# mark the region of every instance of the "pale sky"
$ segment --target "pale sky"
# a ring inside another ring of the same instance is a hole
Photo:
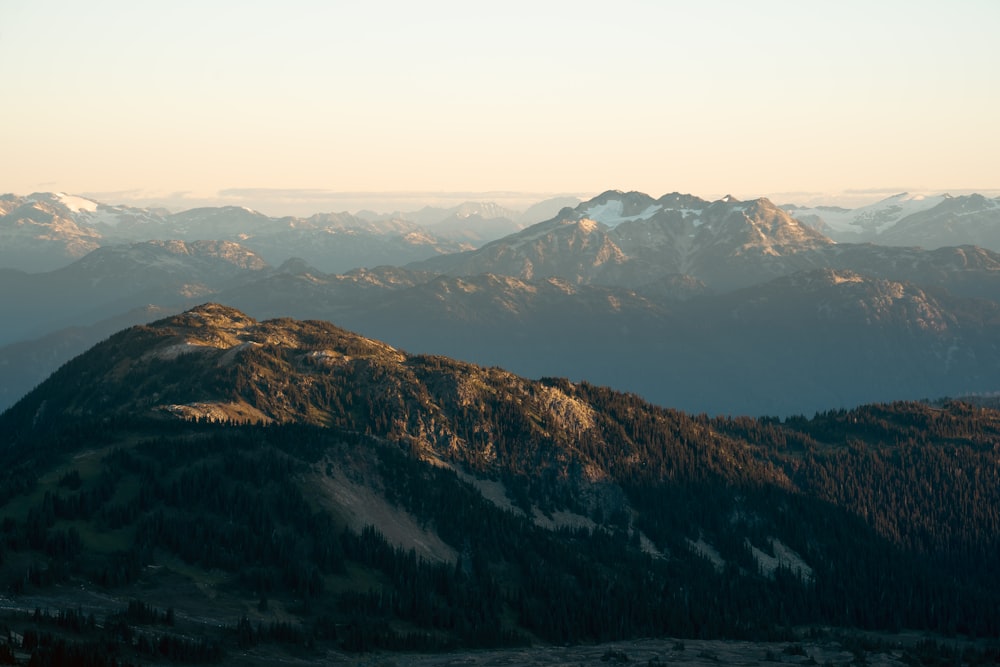
[[[0,0],[0,192],[60,191],[96,195],[112,204],[166,196],[234,202],[250,192],[287,198],[367,192],[593,194],[609,189],[640,190],[655,197],[676,190],[709,198],[770,196],[779,203],[877,199],[896,192],[997,192],[1000,177],[1000,0],[672,1],[306,1]]]

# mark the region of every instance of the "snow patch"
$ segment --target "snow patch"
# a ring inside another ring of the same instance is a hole
[[[136,223],[144,225],[153,225],[161,220],[157,215],[145,210],[128,209],[112,206],[103,205],[95,210],[81,210],[79,220],[90,225],[101,225],[109,227],[116,227],[126,223]]]
[[[63,193],[54,193],[60,202],[70,210],[77,213],[82,211],[95,212],[98,206],[98,203],[88,199]]]
[[[681,214],[683,219],[686,220],[693,218],[691,221],[696,228],[702,224],[702,218],[701,220],[702,210],[683,208],[681,209],[674,209]],[[693,232],[690,236],[694,236]]]
[[[654,204],[649,206],[639,214],[628,216],[623,215],[624,203],[620,200],[611,199],[601,204],[596,204],[588,208],[584,213],[585,217],[605,225],[612,227],[624,222],[649,219],[663,208],[660,204]]]
[[[950,197],[946,195],[933,195],[901,193],[872,204],[854,209],[832,209],[828,207],[804,208],[796,209],[788,212],[797,219],[813,216],[819,219],[833,231],[843,233],[856,233],[863,232],[880,234],[907,216],[933,208]]]

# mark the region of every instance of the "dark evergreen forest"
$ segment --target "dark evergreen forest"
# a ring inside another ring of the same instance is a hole
[[[77,422],[7,443],[0,462],[3,511],[0,585],[14,598],[73,584],[137,593],[129,608],[97,619],[71,609],[8,619],[8,651],[33,656],[34,664],[69,664],[90,655],[122,664],[153,658],[197,662],[221,660],[227,649],[270,644],[306,650],[328,645],[349,651],[500,646],[537,642],[594,642],[650,636],[786,639],[800,626],[834,626],[893,632],[904,628],[981,637],[999,635],[1000,541],[1000,413],[960,403],[880,405],[786,420],[711,418],[652,407],[633,396],[552,378],[540,384],[570,392],[594,406],[600,438],[550,433],[506,397],[473,406],[463,438],[476,443],[476,431],[489,433],[496,456],[489,464],[473,446],[455,454],[457,460],[481,476],[503,482],[516,506],[545,515],[567,510],[591,518],[591,526],[543,529],[523,511],[508,511],[486,500],[473,484],[446,467],[428,465],[417,446],[393,429],[400,414],[358,395],[352,399],[367,429],[288,424],[260,426],[119,418]],[[263,611],[277,603],[293,613],[279,620],[260,615],[234,617],[224,632],[189,624],[179,633],[173,621],[193,610],[158,609],[138,594],[149,571],[166,558],[200,570],[225,572],[227,589]],[[365,481],[460,554],[454,562],[428,561],[386,539],[376,525],[353,531],[337,513],[317,504],[310,481],[337,471]],[[810,564],[809,576],[785,567],[763,572],[751,547],[766,549],[776,537]],[[574,471],[586,463],[603,471],[623,497],[587,502]],[[689,548],[699,538],[712,543],[724,560],[722,567]],[[99,462],[75,466],[79,453],[97,451]]]

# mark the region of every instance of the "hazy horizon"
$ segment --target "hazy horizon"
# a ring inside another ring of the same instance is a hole
[[[204,207],[241,206],[274,217],[306,217],[314,214],[347,212],[354,214],[365,211],[383,215],[398,213],[411,213],[427,207],[446,209],[470,202],[494,203],[521,214],[533,205],[550,199],[572,197],[585,201],[596,196],[602,192],[560,192],[556,193],[488,191],[432,192],[340,192],[312,190],[250,188],[225,190],[214,195],[194,196],[188,193],[169,193],[158,195],[141,191],[127,192],[57,192],[89,198],[103,204],[166,209],[173,213]],[[953,190],[947,193],[910,191],[890,188],[885,190],[863,191],[830,194],[822,193],[774,193],[737,197],[741,199],[767,198],[777,205],[860,207],[904,193],[932,196],[942,194],[957,196],[975,193],[990,197],[1000,197],[1000,190]],[[723,198],[723,194],[686,193],[711,201]],[[655,198],[670,193],[664,190],[644,193]],[[9,194],[28,197],[26,192]]]
[[[1000,92],[993,84],[1000,46],[993,33],[1000,20],[1000,3],[978,0],[959,2],[738,2],[506,3],[500,7],[457,2],[401,3],[146,3],[6,0],[0,7],[0,70],[5,94],[0,191],[9,192],[64,191],[114,203],[184,207],[233,202],[276,215],[369,208],[364,202],[449,200],[535,201],[556,195],[590,196],[608,189],[639,190],[655,197],[675,190],[706,198],[767,196],[777,203],[862,205],[902,191],[928,193],[1000,192],[995,160],[1000,144],[994,118]]]

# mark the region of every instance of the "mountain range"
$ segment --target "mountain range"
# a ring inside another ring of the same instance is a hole
[[[798,641],[828,629],[997,637],[997,445],[1000,414],[990,408],[1000,384],[1000,254],[975,244],[933,248],[882,243],[907,231],[931,234],[949,206],[984,235],[990,225],[986,198],[903,199],[846,219],[752,201],[610,191],[584,203],[562,202],[538,223],[484,204],[398,216],[334,214],[279,220],[234,206],[177,213],[109,207],[65,194],[2,199],[11,255],[32,266],[0,268],[0,497],[0,588],[6,591],[9,659],[43,664],[157,661],[321,662],[341,652],[470,648],[669,637]],[[346,258],[393,256],[391,264],[330,270],[338,251]],[[966,661],[988,662],[995,653],[978,643]],[[806,654],[798,643],[781,655]]]
[[[0,310],[10,315],[0,333],[1,407],[8,405],[71,357],[96,342],[116,323],[181,311],[209,299],[235,306],[255,317],[298,317],[332,321],[406,350],[446,355],[481,364],[502,366],[527,377],[563,376],[636,392],[657,404],[713,414],[806,414],[873,401],[992,394],[1000,384],[1000,354],[996,349],[1000,255],[978,246],[951,246],[935,250],[835,241],[767,200],[739,201],[730,196],[714,202],[676,193],[654,199],[641,193],[610,191],[480,247],[407,264],[328,273],[299,257],[275,265],[243,241],[150,241],[101,247],[63,268],[39,273],[0,270]],[[191,235],[199,228],[248,239],[274,221],[243,209],[203,209],[169,216],[175,232]],[[960,202],[991,201],[974,196],[911,201],[924,206],[880,232],[887,235],[904,221]],[[21,208],[41,206],[103,210],[87,200],[54,195],[20,203]],[[502,213],[495,207],[468,207],[453,214],[483,217]],[[335,224],[332,215],[310,217],[318,227]],[[394,216],[366,224],[395,226]],[[429,220],[443,213],[425,210]]]
[[[826,234],[838,242],[870,242],[894,246],[917,246],[929,249],[958,245],[973,245],[1000,251],[1000,198],[988,198],[978,194],[956,196],[911,194],[903,192],[872,204],[853,209],[826,206],[810,207],[787,205],[782,207],[796,218]]]
[[[204,661],[238,651],[243,660],[269,662],[291,652],[320,661],[325,651],[402,650],[599,641],[660,636],[794,641],[797,627],[838,627],[890,632],[905,629],[996,638],[1000,623],[994,602],[1000,590],[995,564],[1000,506],[997,488],[1000,412],[956,402],[878,404],[783,420],[696,416],[647,404],[636,396],[562,378],[527,380],[500,368],[478,366],[434,355],[414,355],[324,322],[283,319],[260,321],[228,306],[207,303],[177,315],[120,331],[69,362],[0,416],[0,493],[4,543],[0,574],[16,608],[41,600],[59,616],[23,614],[11,620],[19,637],[78,619],[76,634],[63,636],[63,646],[142,661],[180,651]],[[26,651],[58,646],[58,637],[15,646]]]
[[[450,208],[428,207],[415,211],[384,214],[368,211],[317,214],[306,218],[272,217],[238,206],[198,208],[172,214],[164,209],[104,204],[89,198],[61,193],[36,193],[26,196],[0,195],[0,237],[3,241],[0,267],[35,272],[59,268],[100,246],[154,240],[225,240],[242,242],[276,265],[296,256],[329,273],[385,264],[398,265],[481,245],[519,231],[538,222],[558,217],[560,208],[576,208],[581,202],[572,197],[557,197],[538,203],[519,213],[490,202],[467,202]],[[827,206],[781,205],[781,209],[837,243],[875,243],[893,246],[918,246],[929,250],[969,244],[1000,252],[1000,201],[976,194],[957,196],[902,193],[856,209]],[[679,215],[674,225],[658,225],[660,234],[670,234],[670,242],[681,242],[677,254],[685,254],[684,243],[711,202],[690,195],[670,194],[656,200],[642,193],[609,191],[576,210],[581,215],[612,227],[620,223]],[[644,243],[641,234],[653,231],[646,226],[619,234],[622,243]],[[652,242],[663,243],[668,239],[656,235]],[[685,233],[683,219],[690,223]]]
[[[37,193],[26,196],[0,195],[0,267],[36,272],[58,269],[100,247],[158,240],[211,240],[239,242],[276,265],[296,256],[330,272],[388,264],[400,264],[470,248],[524,227],[526,219],[536,223],[573,199],[561,198],[539,203],[521,214],[487,202],[469,202],[448,209],[436,208],[382,215],[369,212],[316,214],[306,218],[285,217],[275,218],[243,207],[233,206],[195,208],[174,214],[159,208],[148,209],[105,204],[83,197],[58,193]]]

